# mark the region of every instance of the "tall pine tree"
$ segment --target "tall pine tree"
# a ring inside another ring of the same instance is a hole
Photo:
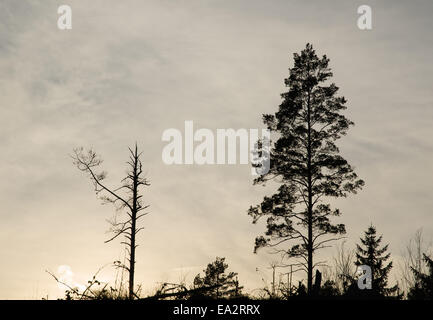
[[[341,224],[332,224],[330,218],[340,215],[340,210],[332,208],[326,201],[326,197],[345,197],[350,193],[354,193],[362,187],[364,182],[358,178],[351,165],[341,156],[335,142],[344,135],[353,123],[340,112],[346,109],[346,98],[337,95],[338,88],[334,83],[326,84],[327,80],[333,76],[328,66],[329,60],[326,56],[319,58],[310,43],[300,54],[294,53],[294,67],[289,69],[289,77],[284,81],[289,91],[282,94],[283,101],[274,115],[264,114],[263,118],[265,125],[279,137],[271,146],[270,155],[270,171],[254,180],[254,184],[264,184],[271,179],[281,184],[275,195],[264,198],[262,203],[249,209],[248,213],[253,217],[253,224],[262,217],[266,218],[267,228],[265,235],[256,238],[255,250],[261,247],[275,247],[287,257],[298,258],[298,262],[307,272],[307,292],[312,293],[313,270],[318,264],[313,262],[314,253],[345,233],[345,226]],[[296,243],[282,249],[280,245],[292,241]]]
[[[376,229],[372,224],[364,234],[364,239],[360,238],[361,245],[357,244],[356,257],[355,266],[366,265],[370,267],[372,272],[372,288],[368,295],[386,297],[395,295],[398,291],[398,286],[396,285],[390,288],[387,287],[388,277],[393,265],[391,260],[388,264],[387,262],[390,257],[390,253],[387,253],[388,248],[388,244],[382,247],[380,247],[382,240],[382,235],[378,237],[376,234]]]

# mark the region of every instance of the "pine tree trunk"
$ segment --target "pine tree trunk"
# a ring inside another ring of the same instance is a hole
[[[308,174],[307,178],[308,188],[308,220],[308,245],[307,249],[308,253],[307,276],[307,286],[308,294],[310,295],[312,294],[313,264],[313,234],[312,230],[313,220],[313,214],[312,191],[312,179],[311,160],[312,156],[311,151],[311,123],[310,96],[310,92],[308,92],[307,111],[308,122],[307,151],[307,168]]]

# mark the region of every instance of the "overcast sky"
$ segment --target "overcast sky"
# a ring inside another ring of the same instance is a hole
[[[144,152],[142,160],[151,184],[143,195],[151,213],[141,221],[146,228],[138,240],[136,276],[148,294],[162,281],[178,281],[184,276],[191,278],[218,256],[225,256],[232,271],[240,272],[239,280],[250,290],[261,286],[264,273],[270,280],[269,262],[277,258],[266,253],[253,254],[254,238],[264,231],[263,225],[252,225],[246,210],[272,192],[272,188],[253,187],[249,165],[223,166],[167,166],[161,161],[162,132],[170,127],[183,130],[184,120],[193,120],[196,128],[261,128],[261,114],[275,112],[280,102],[280,93],[284,91],[283,81],[293,63],[292,55],[311,41],[319,55],[327,54],[334,73],[334,81],[348,100],[347,116],[357,124],[339,143],[342,152],[366,183],[364,190],[355,196],[336,202],[344,214],[336,221],[346,223],[350,247],[371,223],[375,224],[397,259],[409,237],[422,226],[427,237],[433,236],[432,206],[433,170],[432,120],[433,42],[431,37],[433,5],[432,1],[240,1],[234,0],[160,1],[25,1],[1,0],[0,5],[0,255],[0,299],[25,299],[56,298],[61,292],[54,280],[44,271],[63,272],[70,270],[69,280],[82,285],[101,267],[121,257],[123,251],[119,243],[106,244],[108,225],[106,221],[115,211],[109,206],[102,206],[94,194],[90,180],[73,166],[69,155],[76,146],[92,147],[103,157],[109,185],[116,186],[126,170],[128,147],[136,141]],[[363,32],[357,28],[357,7],[362,4],[370,4],[373,11],[373,30]],[[57,27],[57,7],[68,3],[72,8],[72,30],[61,31]],[[115,271],[108,267],[101,277],[110,281]]]

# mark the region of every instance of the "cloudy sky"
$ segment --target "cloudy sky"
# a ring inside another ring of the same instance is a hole
[[[362,193],[335,203],[344,211],[340,221],[346,223],[350,247],[373,221],[397,259],[409,237],[422,226],[427,237],[433,236],[432,206],[433,168],[432,120],[433,46],[431,39],[433,3],[429,1],[253,1],[249,0],[119,1],[27,1],[1,0],[0,5],[0,255],[0,299],[26,299],[55,298],[62,293],[45,270],[61,273],[73,284],[83,284],[101,267],[122,257],[123,251],[119,243],[103,244],[113,208],[101,205],[93,192],[90,181],[73,166],[69,155],[76,146],[92,147],[103,157],[109,185],[116,186],[125,172],[129,146],[136,141],[144,152],[142,159],[151,185],[143,195],[151,213],[141,221],[146,228],[139,238],[136,275],[145,292],[151,292],[162,281],[178,281],[183,277],[191,278],[217,256],[223,256],[248,290],[261,287],[263,275],[270,276],[269,263],[277,258],[265,253],[253,254],[254,237],[264,230],[263,225],[252,225],[245,211],[274,189],[253,186],[249,166],[167,166],[161,161],[162,132],[170,127],[183,130],[184,120],[193,120],[196,128],[261,128],[261,114],[276,112],[293,53],[302,50],[307,42],[313,43],[318,54],[326,54],[331,60],[335,81],[348,101],[347,116],[357,124],[340,143],[342,153],[356,168],[366,185]],[[357,7],[368,3],[373,9],[373,30],[363,32],[357,28]],[[62,3],[72,6],[72,30],[57,29],[57,9]],[[102,280],[111,280],[115,271],[108,267],[101,275]]]

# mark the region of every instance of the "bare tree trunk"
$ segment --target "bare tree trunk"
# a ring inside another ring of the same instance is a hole
[[[132,197],[133,202],[131,216],[131,224],[130,245],[129,274],[129,298],[134,300],[134,286],[135,264],[135,248],[136,250],[135,237],[137,232],[136,227],[137,214],[138,204],[138,161],[137,144],[135,150],[133,157],[133,192]]]
[[[129,147],[130,155],[130,161],[127,162],[130,168],[120,187],[115,189],[108,188],[103,182],[106,176],[105,172],[96,173],[94,169],[103,162],[92,149],[85,154],[82,147],[74,150],[75,154],[73,156],[74,162],[81,171],[89,173],[90,177],[94,184],[95,190],[98,195],[102,193],[101,198],[105,203],[120,204],[117,208],[127,209],[127,217],[126,221],[117,221],[116,217],[110,222],[111,226],[111,230],[115,235],[105,242],[109,242],[122,235],[127,239],[121,243],[126,246],[129,256],[128,258],[129,266],[120,263],[118,266],[129,272],[129,284],[128,297],[133,300],[136,296],[134,289],[135,262],[136,236],[139,231],[143,229],[142,227],[138,228],[137,221],[148,213],[141,213],[141,211],[147,209],[149,205],[143,206],[139,189],[142,186],[149,186],[147,179],[142,176],[142,164],[140,160],[140,154],[136,143],[134,151]],[[122,189],[125,194],[121,193]]]
[[[320,271],[316,269],[315,281],[313,289],[314,295],[317,296],[319,294],[321,285],[322,275]]]

